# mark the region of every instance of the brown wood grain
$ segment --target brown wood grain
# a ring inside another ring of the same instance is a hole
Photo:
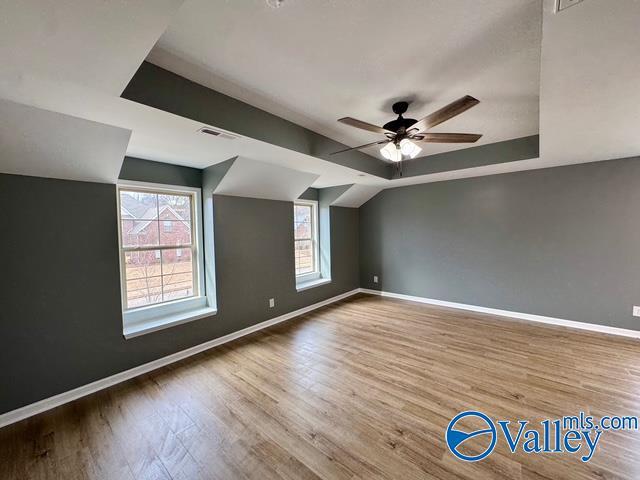
[[[0,430],[0,479],[137,479],[148,478],[171,479],[474,479],[640,479],[640,434],[636,432],[605,432],[592,462],[582,463],[578,456],[561,454],[534,455],[512,454],[500,440],[494,453],[479,463],[464,463],[451,455],[444,442],[444,430],[452,417],[463,410],[477,409],[496,419],[537,421],[576,413],[581,409],[596,416],[607,414],[637,415],[640,410],[640,343],[634,340],[365,295],[346,300],[156,371]]]

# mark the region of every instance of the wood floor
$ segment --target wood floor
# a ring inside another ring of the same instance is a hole
[[[194,357],[0,430],[0,479],[49,478],[70,480],[85,478],[112,479],[378,479],[595,479],[640,478],[640,432],[605,433],[591,462],[583,464],[577,455],[511,453],[502,438],[493,454],[476,464],[459,461],[445,448],[444,433],[449,420],[462,410],[477,409],[496,419],[539,421],[585,411],[598,416],[606,414],[640,415],[640,345],[638,341],[369,296],[358,296]]]

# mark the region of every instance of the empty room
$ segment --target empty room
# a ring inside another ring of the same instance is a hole
[[[640,0],[0,0],[0,479],[407,480],[640,480]]]

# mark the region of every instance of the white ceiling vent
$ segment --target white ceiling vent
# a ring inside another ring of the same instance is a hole
[[[556,13],[566,9],[579,3],[583,1],[584,0],[556,0]]]
[[[214,129],[210,127],[203,127],[198,130],[199,133],[201,133],[221,138],[232,140],[238,138],[238,136],[230,134],[230,133],[217,130]]]

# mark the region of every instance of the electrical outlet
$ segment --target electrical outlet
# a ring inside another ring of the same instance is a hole
[[[379,276],[375,275],[373,277],[373,282],[377,284],[378,282],[378,277]]]
[[[640,317],[640,306],[633,306],[633,311],[632,309],[633,316]]]
[[[556,7],[556,12],[559,12],[565,9],[575,5],[583,1],[584,0],[557,0]]]
[[[269,301],[269,307],[272,308],[275,306],[275,300],[274,298],[270,298]]]

